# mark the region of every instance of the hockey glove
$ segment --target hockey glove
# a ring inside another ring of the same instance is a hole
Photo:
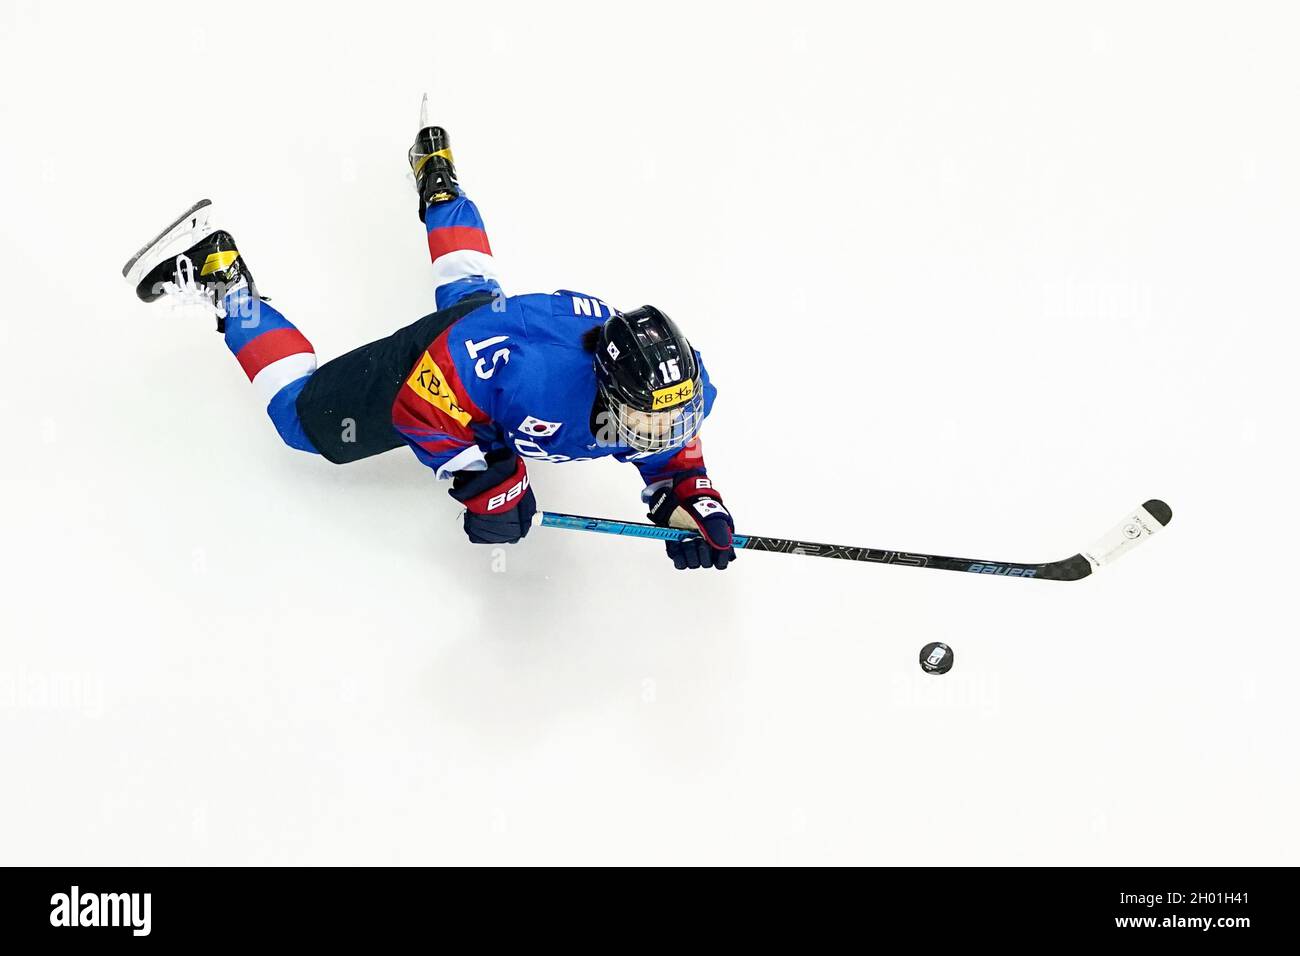
[[[700,535],[679,542],[673,541],[666,542],[666,552],[678,570],[712,567],[722,571],[737,557],[733,545],[734,522],[708,477],[701,475],[691,475],[680,478],[655,492],[650,501],[649,519],[661,527],[694,527]]]
[[[470,541],[479,544],[515,544],[528,533],[537,508],[523,460],[516,455],[488,456],[489,467],[482,471],[456,472],[449,494],[465,505],[464,530]]]

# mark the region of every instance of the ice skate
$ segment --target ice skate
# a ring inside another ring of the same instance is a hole
[[[247,300],[256,301],[257,295],[252,276],[231,235],[212,224],[212,203],[205,199],[195,204],[143,247],[123,267],[122,274],[135,288],[137,296],[144,302],[153,302],[166,295],[177,296],[186,301],[197,301],[210,305],[218,320],[217,330],[222,332],[228,308],[228,297],[245,290]]]

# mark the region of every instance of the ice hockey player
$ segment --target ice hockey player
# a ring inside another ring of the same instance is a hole
[[[145,303],[173,293],[210,303],[227,345],[258,392],[281,438],[288,446],[344,464],[406,445],[441,479],[451,478],[450,495],[465,506],[464,531],[475,544],[515,543],[527,534],[537,509],[524,461],[567,462],[610,456],[636,465],[644,482],[643,499],[655,524],[695,529],[699,535],[666,546],[676,568],[725,568],[735,557],[732,518],[707,474],[697,433],[717,394],[700,358],[670,318],[652,305],[621,313],[596,296],[567,291],[509,296],[503,294],[479,210],[460,188],[445,129],[429,125],[422,110],[421,129],[409,154],[435,277],[436,311],[386,337],[318,366],[312,346],[300,331],[260,295],[246,263],[229,232],[215,226],[207,199],[190,209],[129,261],[122,272]]]

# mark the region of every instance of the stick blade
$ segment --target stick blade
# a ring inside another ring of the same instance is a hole
[[[1172,517],[1172,509],[1164,502],[1158,499],[1150,499],[1081,553],[1094,570],[1114,562],[1168,524]]]

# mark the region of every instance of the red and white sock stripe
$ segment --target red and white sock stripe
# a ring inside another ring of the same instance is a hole
[[[263,402],[267,403],[286,385],[315,371],[317,364],[315,354],[310,342],[295,328],[271,329],[251,340],[235,355]]]

